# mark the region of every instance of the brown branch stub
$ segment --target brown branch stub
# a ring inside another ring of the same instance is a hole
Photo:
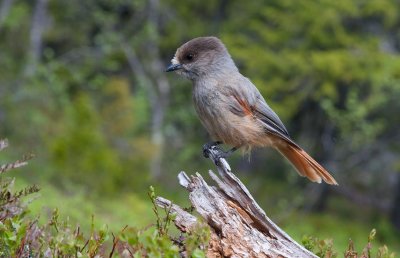
[[[242,182],[232,173],[229,165],[226,160],[218,157],[217,152],[210,148],[209,156],[217,166],[220,178],[211,171],[209,172],[212,179],[218,186],[209,186],[199,173],[190,177],[184,172],[180,172],[178,176],[179,183],[189,192],[189,198],[194,208],[204,219],[211,228],[211,239],[208,248],[207,257],[317,257],[296,242],[268,218],[266,214],[256,202]],[[158,197],[157,204],[162,207],[169,207],[171,204],[171,210],[178,215],[174,221],[178,228],[186,230],[193,229],[198,222],[194,216],[188,213],[176,205],[165,199]]]

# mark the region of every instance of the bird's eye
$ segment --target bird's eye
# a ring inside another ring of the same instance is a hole
[[[186,59],[190,61],[193,60],[194,55],[190,53],[186,55]]]

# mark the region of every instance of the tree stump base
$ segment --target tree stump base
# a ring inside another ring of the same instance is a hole
[[[209,173],[213,181],[216,182],[217,186],[209,186],[198,172],[195,176],[190,177],[184,172],[179,172],[178,179],[180,184],[189,191],[189,199],[195,209],[204,219],[211,229],[211,236],[207,252],[207,257],[318,257],[296,242],[267,217],[265,213],[256,202],[242,182],[232,173],[229,165],[225,159],[217,158],[218,150],[214,148],[210,148],[208,153],[210,157],[216,165],[221,179],[210,170]],[[189,232],[197,227],[198,219],[170,201],[161,197],[157,197],[156,202],[160,207],[170,207],[171,212],[177,214],[174,222],[178,229],[184,232]]]

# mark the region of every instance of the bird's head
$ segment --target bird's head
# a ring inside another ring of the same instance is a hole
[[[187,42],[178,48],[173,59],[171,61],[171,65],[166,70],[166,72],[177,71],[175,72],[189,79],[194,80],[207,76],[215,74],[220,74],[231,69],[236,69],[236,68],[224,44],[217,37],[198,37]]]

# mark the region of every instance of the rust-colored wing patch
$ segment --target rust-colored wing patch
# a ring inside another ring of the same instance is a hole
[[[236,96],[232,96],[236,99],[237,102],[240,106],[241,110],[244,114],[245,115],[251,115],[252,117],[253,113],[253,107],[252,107],[244,100]]]

